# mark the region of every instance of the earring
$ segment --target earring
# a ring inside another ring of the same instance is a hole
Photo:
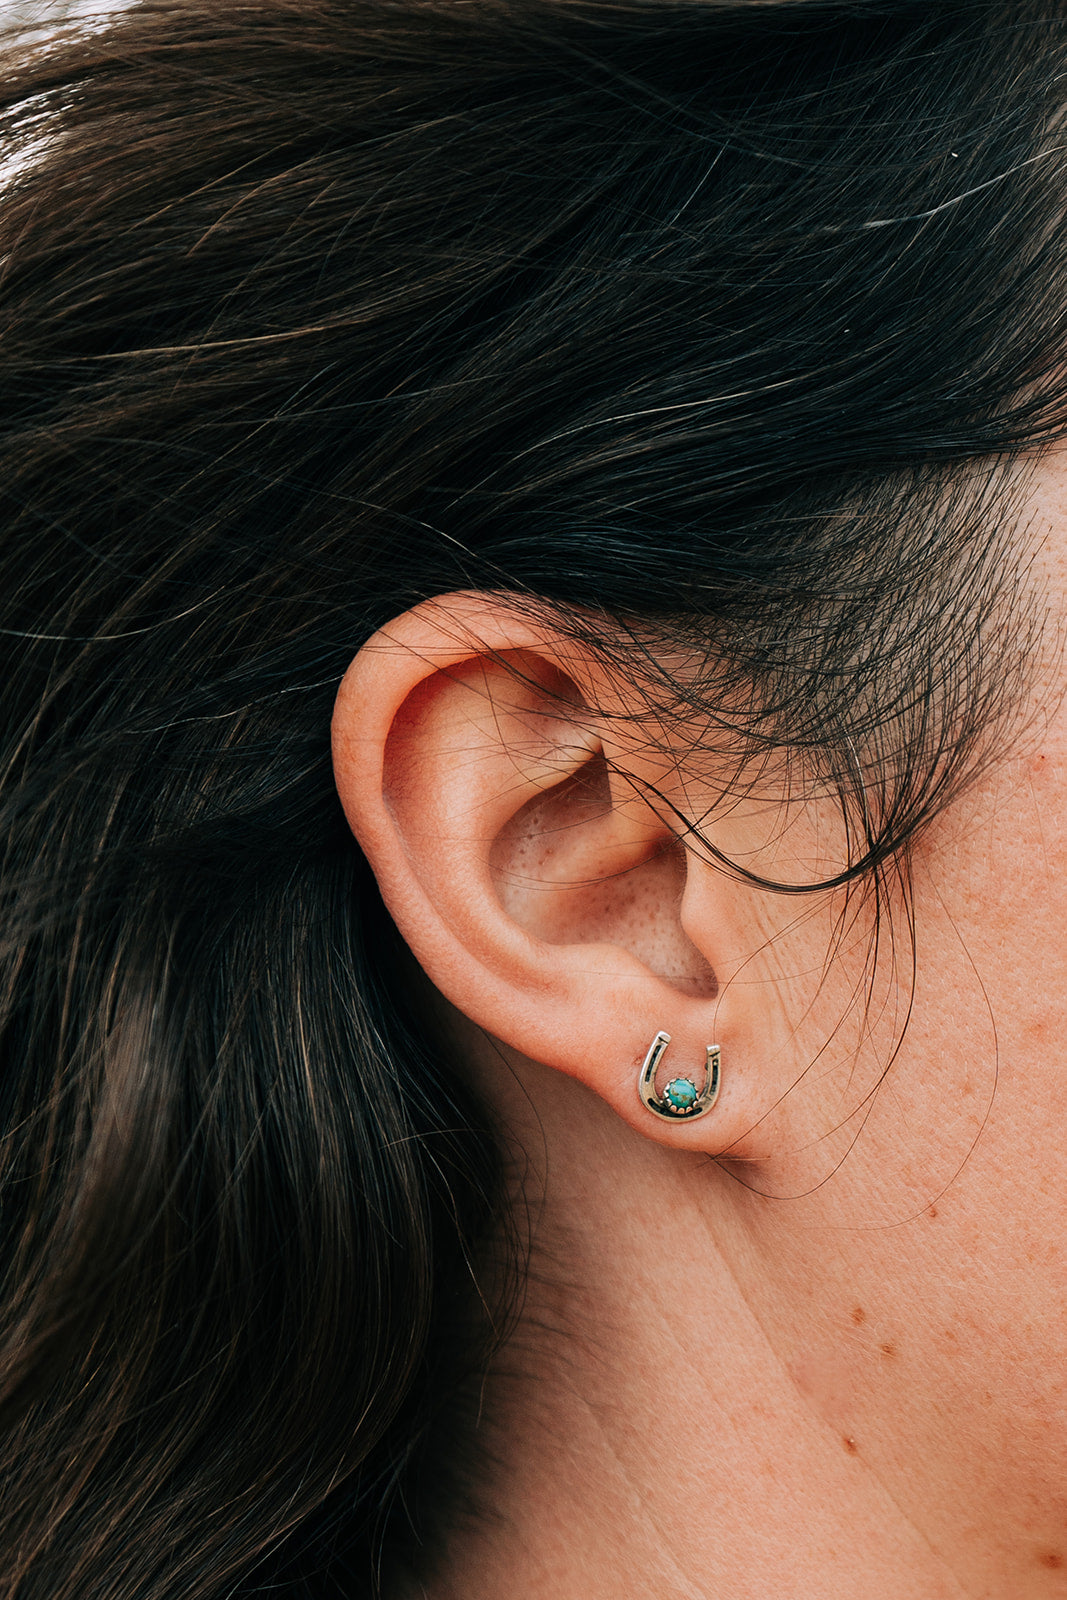
[[[656,1094],[655,1080],[658,1066],[670,1042],[671,1035],[661,1030],[656,1035],[646,1056],[639,1076],[638,1089],[643,1104],[655,1114],[669,1119],[699,1117],[711,1109],[717,1099],[720,1083],[720,1046],[707,1045],[704,1087],[698,1092],[694,1082],[686,1077],[673,1078],[667,1084],[662,1098]]]

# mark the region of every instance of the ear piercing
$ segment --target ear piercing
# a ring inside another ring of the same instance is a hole
[[[646,1056],[639,1076],[638,1089],[642,1102],[651,1112],[668,1119],[699,1117],[711,1109],[717,1099],[720,1083],[720,1047],[715,1044],[707,1046],[704,1085],[700,1092],[691,1078],[675,1077],[666,1084],[662,1098],[656,1092],[655,1080],[659,1064],[670,1042],[671,1035],[661,1030],[656,1035]]]

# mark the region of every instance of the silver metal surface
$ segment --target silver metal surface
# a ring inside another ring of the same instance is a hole
[[[639,1077],[638,1090],[643,1104],[652,1112],[669,1120],[692,1120],[703,1115],[713,1107],[718,1096],[720,1084],[720,1047],[716,1043],[706,1046],[705,1079],[703,1088],[697,1092],[695,1102],[690,1107],[677,1107],[656,1093],[656,1077],[658,1068],[671,1039],[669,1034],[661,1030],[656,1035],[645,1058]],[[681,1079],[697,1089],[693,1079]]]

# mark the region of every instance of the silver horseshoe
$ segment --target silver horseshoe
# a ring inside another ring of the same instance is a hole
[[[699,1092],[691,1078],[681,1077],[669,1080],[662,1097],[657,1095],[655,1081],[658,1067],[672,1037],[667,1033],[660,1031],[656,1035],[645,1058],[639,1077],[638,1088],[641,1100],[648,1110],[668,1120],[692,1120],[705,1114],[714,1106],[720,1089],[720,1047],[716,1044],[708,1045],[706,1050],[705,1079],[703,1087]]]

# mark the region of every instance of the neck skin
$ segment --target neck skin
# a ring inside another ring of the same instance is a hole
[[[579,1084],[524,1062],[510,1115],[523,1125],[525,1154],[542,1165],[543,1189],[524,1313],[490,1386],[486,1445],[493,1464],[480,1520],[457,1537],[431,1600],[611,1600],[652,1595],[768,1600],[879,1595],[879,1600],[953,1600],[968,1594],[912,1515],[886,1464],[885,1417],[875,1449],[874,1406],[892,1412],[894,1390],[915,1386],[916,1373],[868,1323],[855,1288],[841,1288],[821,1261],[834,1253],[837,1230],[815,1227],[811,1204],[761,1198],[738,1176],[707,1160],[640,1140]],[[822,1330],[835,1325],[853,1360],[842,1365]],[[784,1288],[778,1262],[799,1246],[801,1265]],[[896,1246],[908,1251],[907,1228],[896,1230]],[[924,1217],[909,1226],[918,1234],[931,1225]],[[848,1392],[855,1377],[867,1393]]]
[[[1055,1397],[998,1392],[989,1371],[1024,1372],[1037,1330],[1023,1320],[982,1323],[967,1299],[998,1305],[1016,1267],[975,1223],[991,1179],[979,1147],[939,1198],[879,1220],[861,1139],[844,1165],[867,1191],[869,1223],[857,1223],[856,1189],[833,1177],[792,1198],[766,1198],[775,1174],[725,1165],[643,1140],[575,1081],[511,1055],[514,1077],[503,1091],[500,1052],[482,1043],[483,1065],[522,1153],[534,1244],[521,1320],[489,1383],[482,1418],[487,1467],[479,1517],[458,1529],[426,1600],[631,1600],[664,1594],[695,1600],[859,1600],[1047,1600],[1067,1594],[1064,1498],[1054,1466]],[[984,1125],[996,1150],[994,1117]]]

